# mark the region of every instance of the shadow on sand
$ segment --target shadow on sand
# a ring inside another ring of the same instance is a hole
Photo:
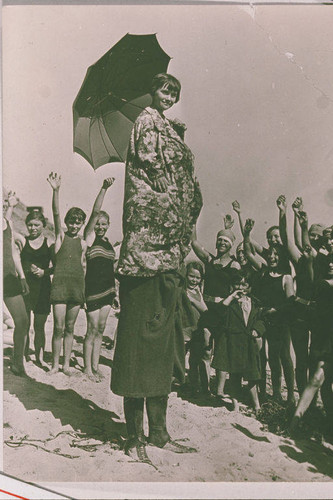
[[[4,390],[17,397],[24,406],[26,410],[32,410],[36,409],[43,412],[50,411],[56,419],[60,420],[62,426],[70,425],[74,430],[85,434],[87,439],[102,439],[106,441],[122,441],[122,438],[126,436],[126,428],[125,424],[117,421],[120,417],[113,412],[101,408],[89,399],[85,399],[72,389],[59,390],[52,386],[44,383],[39,382],[31,378],[24,378],[13,375],[8,368],[9,363],[8,360],[4,360]]]

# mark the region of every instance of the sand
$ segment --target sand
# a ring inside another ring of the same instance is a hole
[[[73,374],[70,378],[61,373],[51,376],[32,362],[27,363],[28,380],[13,375],[9,369],[9,364],[12,347],[12,329],[4,330],[4,471],[21,479],[34,482],[99,481],[265,481],[333,481],[333,445],[308,438],[296,440],[269,432],[250,412],[243,409],[238,413],[230,411],[228,404],[223,406],[213,398],[192,399],[178,396],[176,391],[171,393],[168,414],[168,428],[173,438],[187,438],[185,442],[198,449],[198,453],[188,454],[178,454],[147,446],[148,454],[155,466],[134,462],[122,452],[121,445],[126,435],[121,398],[112,394],[109,390],[113,351],[103,347],[100,367],[104,377],[102,381],[97,383],[90,380],[82,373],[82,344],[85,331],[85,314],[81,311],[76,325],[73,355]],[[47,335],[46,360],[50,361],[52,321],[50,316],[46,328]],[[113,336],[117,321],[114,315],[109,316],[105,336]]]

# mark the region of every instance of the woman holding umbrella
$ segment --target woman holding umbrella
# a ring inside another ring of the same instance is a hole
[[[173,375],[182,381],[184,374],[184,344],[181,321],[181,303],[184,287],[182,268],[184,259],[189,252],[192,232],[202,206],[200,188],[194,175],[193,156],[183,140],[185,125],[167,119],[163,114],[179,100],[181,84],[173,75],[162,73],[153,78],[151,90],[152,105],[143,110],[135,122],[131,135],[126,165],[123,217],[123,238],[117,270],[120,283],[120,313],[110,389],[115,393],[124,397],[124,410],[128,434],[125,452],[142,461],[147,461],[143,423],[144,402],[147,410],[149,429],[148,444],[180,453],[197,451],[171,440],[166,427],[167,402]]]

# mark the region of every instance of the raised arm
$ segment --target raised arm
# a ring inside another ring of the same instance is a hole
[[[277,205],[279,209],[279,229],[281,238],[283,245],[287,248],[288,252],[293,264],[297,263],[301,255],[297,248],[293,244],[292,246],[290,236],[288,233],[287,215],[286,211],[287,207],[286,199],[284,195],[280,195],[277,200]]]
[[[241,208],[239,202],[236,200],[232,202],[232,204],[233,210],[236,212],[238,219],[241,232],[244,237],[244,226],[241,214]]]
[[[244,251],[246,256],[248,260],[254,268],[260,270],[262,267],[262,262],[261,258],[257,255],[253,253],[252,242],[250,238],[250,234],[254,226],[255,222],[253,219],[246,219],[246,221],[243,229],[244,231]]]
[[[55,232],[56,239],[60,238],[63,239],[63,231],[61,225],[61,220],[59,206],[59,192],[61,184],[61,177],[57,173],[51,172],[47,180],[52,188],[53,192],[52,203],[52,209],[54,222]]]
[[[198,242],[197,237],[196,231],[196,227],[194,227],[192,235],[192,248],[197,257],[203,262],[206,263],[210,260],[210,255],[208,251]]]
[[[301,197],[297,197],[294,202],[293,201],[292,207],[294,214],[294,238],[295,244],[299,251],[302,252],[302,245],[301,230],[298,218],[298,215],[299,211],[303,211],[303,202]]]
[[[312,252],[313,256],[316,256],[317,254],[316,250],[311,246],[311,244],[308,231],[308,217],[306,212],[304,211],[299,211],[298,214],[299,223],[301,227],[302,244],[302,248],[309,247],[310,247]]]
[[[8,194],[8,207],[5,216],[8,221],[9,221],[12,219],[12,215],[14,207],[18,204],[19,201],[17,197],[16,198],[16,193],[13,191],[9,191]]]
[[[232,204],[233,210],[237,213],[240,227],[242,235],[244,236],[244,227],[243,220],[241,214],[241,210],[239,202],[236,199]],[[257,242],[251,239],[251,243],[252,247],[251,251],[253,254],[253,250],[261,255],[262,255],[263,251],[263,247]],[[250,220],[252,219],[247,219]]]
[[[84,230],[84,238],[87,242],[88,246],[91,246],[92,242],[91,240],[94,235],[94,228],[103,203],[106,192],[111,187],[114,182],[114,178],[109,177],[103,181],[103,184],[96,198],[90,217],[86,226]]]
[[[230,214],[226,214],[223,219],[224,224],[224,228],[227,229],[232,229],[234,225],[234,220]]]

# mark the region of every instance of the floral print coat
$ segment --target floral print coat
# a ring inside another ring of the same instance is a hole
[[[126,164],[124,206],[123,211],[123,238],[118,265],[118,274],[132,276],[150,277],[160,272],[177,271],[190,250],[191,235],[202,206],[202,199],[199,185],[194,175],[193,155],[176,131],[179,130],[179,124],[173,123],[160,115],[157,110],[147,107],[137,118],[132,131]],[[154,189],[154,180],[163,175],[168,181],[168,191],[162,194]]]

